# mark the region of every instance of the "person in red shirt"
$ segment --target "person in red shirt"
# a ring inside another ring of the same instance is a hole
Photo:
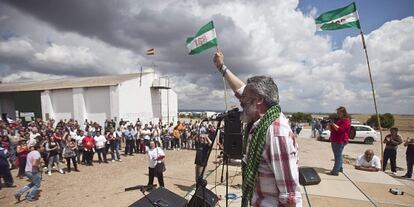
[[[95,142],[93,137],[91,136],[89,132],[87,132],[87,135],[83,138],[82,143],[84,147],[84,156],[86,161],[86,165],[92,166],[93,165],[92,163],[94,151],[94,142]]]
[[[343,166],[342,153],[345,146],[348,143],[349,139],[349,134],[351,126],[351,122],[345,107],[341,106],[337,109],[337,118],[336,120],[329,123],[328,125],[331,132],[330,136],[331,146],[334,154],[335,162],[332,171],[327,174],[331,175],[338,176],[339,172],[343,172]]]
[[[19,142],[19,144],[16,149],[17,155],[19,162],[19,167],[18,174],[17,176],[21,179],[23,179],[23,177],[25,174],[26,159],[28,152],[29,154],[29,149],[27,145],[27,140],[23,139],[22,138]]]

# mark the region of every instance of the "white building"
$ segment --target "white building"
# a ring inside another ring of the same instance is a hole
[[[97,122],[102,125],[106,119],[113,119],[118,122],[121,119],[134,122],[139,118],[144,123],[151,121],[157,123],[160,118],[164,123],[176,121],[178,112],[177,95],[169,86],[169,82],[168,78],[160,78],[153,72],[146,72],[142,73],[126,74],[110,76],[84,77],[65,79],[50,80],[35,82],[7,83],[0,84],[0,113],[3,114],[7,113],[10,118],[18,118],[29,120],[32,116],[46,120],[53,118],[57,121],[71,118],[76,120],[81,124],[86,119]]]

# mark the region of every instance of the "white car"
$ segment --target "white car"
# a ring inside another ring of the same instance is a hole
[[[357,142],[362,142],[366,144],[373,144],[374,141],[378,141],[378,139],[377,132],[369,126],[365,125],[356,124],[352,124],[351,126],[350,135],[350,141]],[[330,130],[324,130],[320,135],[320,140],[329,140],[330,134]]]

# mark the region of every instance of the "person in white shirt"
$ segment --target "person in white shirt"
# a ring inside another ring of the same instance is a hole
[[[36,145],[38,141],[37,140],[35,135],[39,133],[37,133],[33,134],[32,132],[28,133],[27,131],[24,135],[24,138],[27,139],[27,144],[29,147],[32,146]],[[40,134],[39,135],[40,137]]]
[[[70,127],[69,130],[70,138],[72,139],[76,139],[77,134],[77,130],[73,127]]]
[[[380,170],[381,168],[381,164],[380,159],[376,156],[374,154],[373,150],[369,149],[367,150],[366,150],[364,154],[359,156],[356,162],[355,168],[359,170],[374,172],[376,172]]]
[[[157,147],[154,141],[150,141],[150,147],[146,147],[146,151],[148,158],[149,180],[147,185],[153,185],[154,176],[156,175],[158,179],[159,186],[164,187],[163,173],[164,169],[164,162],[165,154],[163,150],[159,147]]]
[[[111,153],[112,162],[118,161],[122,161],[120,157],[118,145],[119,143],[117,138],[117,134],[115,133],[113,128],[111,127],[110,126],[109,131],[106,136],[108,141],[110,145]]]
[[[38,133],[38,129],[36,128],[32,128],[32,131],[30,133],[30,137],[29,135],[30,140],[35,139],[39,136],[42,136]],[[36,144],[35,142],[34,144]]]
[[[96,131],[96,136],[94,137],[96,149],[97,154],[98,154],[99,163],[100,165],[102,161],[102,157],[100,156],[103,156],[104,163],[109,163],[107,162],[106,153],[106,148],[105,150],[107,140],[106,140],[105,136],[101,135],[101,133],[100,131]]]
[[[83,139],[85,136],[84,137],[84,133],[83,131],[79,129],[77,132],[77,136],[76,134],[75,138],[77,145],[77,150],[76,152],[77,156],[77,160],[78,164],[85,163],[85,158],[86,157],[82,156],[82,160],[80,157],[82,153],[83,155],[84,148],[82,143]]]
[[[16,197],[17,202],[20,202],[20,197],[28,191],[31,190],[30,192],[26,194],[26,200],[29,201],[33,201],[37,200],[39,195],[42,178],[40,170],[41,160],[40,162],[41,156],[38,150],[40,149],[40,145],[36,144],[38,145],[32,146],[30,148],[31,152],[27,155],[27,161],[25,167],[25,174],[30,182],[30,183],[19,190],[14,194],[15,199]]]
[[[142,136],[143,136],[146,147],[147,145],[148,147],[151,139],[151,131],[148,126],[149,125],[145,124],[143,129],[141,131]]]
[[[162,129],[158,126],[160,125],[155,125],[155,126],[152,133],[153,139],[156,143],[158,147],[159,145],[161,148],[161,141],[160,137],[161,133],[160,134],[161,130]]]

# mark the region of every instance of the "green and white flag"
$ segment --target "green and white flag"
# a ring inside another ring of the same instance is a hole
[[[210,21],[209,23],[205,25],[198,31],[194,37],[188,37],[186,41],[187,46],[190,55],[201,53],[201,52],[210,48],[213,47],[217,46],[218,44],[217,38],[214,26],[213,21]]]
[[[345,7],[330,11],[323,13],[318,17],[315,20],[318,30],[334,30],[348,28],[352,27],[359,28],[360,30],[360,25],[357,12],[355,3],[354,2],[349,5]]]

